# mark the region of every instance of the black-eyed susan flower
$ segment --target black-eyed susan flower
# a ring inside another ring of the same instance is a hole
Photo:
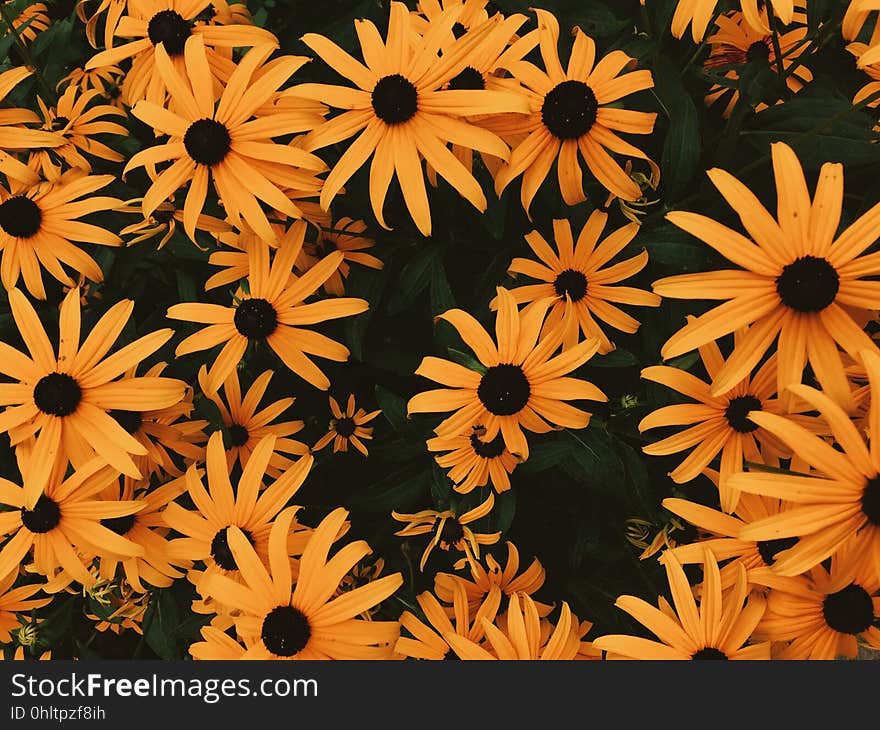
[[[482,646],[468,638],[451,633],[443,637],[462,660],[574,660],[582,649],[581,639],[583,635],[578,619],[571,611],[566,601],[562,603],[560,615],[555,625],[540,617],[535,603],[529,595],[516,593],[511,595],[508,610],[497,617],[495,623],[482,618],[486,639]]]
[[[407,207],[418,229],[426,236],[431,235],[431,218],[421,158],[481,212],[488,206],[479,183],[445,145],[452,142],[506,159],[510,150],[499,137],[464,120],[466,116],[528,110],[524,98],[517,94],[483,89],[450,89],[445,86],[468,65],[468,59],[495,24],[488,23],[458,39],[442,56],[437,56],[441,44],[463,12],[460,4],[449,8],[433,21],[425,36],[420,38],[414,29],[409,11],[402,2],[391,2],[387,39],[383,42],[373,22],[359,19],[354,23],[365,63],[361,63],[327,38],[309,32],[301,40],[325,62],[355,84],[356,88],[319,84],[305,84],[295,87],[294,93],[345,111],[306,135],[302,147],[313,151],[357,136],[330,172],[321,191],[320,202],[325,210],[353,174],[372,156],[370,175],[370,196],[375,218],[386,229],[383,205],[392,176],[396,174]]]
[[[704,61],[704,68],[721,73],[734,87],[714,84],[705,98],[707,106],[722,101],[726,102],[723,115],[729,117],[739,98],[738,83],[742,65],[754,62],[764,62],[775,72],[779,73],[780,61],[777,57],[771,34],[753,27],[742,13],[733,13],[717,17],[718,30],[705,41],[711,46],[710,56]],[[796,13],[795,19],[803,24],[778,36],[781,64],[785,77],[785,84],[792,93],[797,93],[813,80],[812,72],[803,64],[800,57],[808,45],[803,41],[808,33],[805,13]],[[754,107],[757,112],[767,108],[767,103],[761,102]],[[795,64],[795,68],[787,72]]]
[[[265,241],[275,241],[275,233],[258,200],[292,218],[300,218],[302,213],[281,187],[288,187],[317,194],[322,184],[313,174],[327,168],[322,161],[297,146],[275,144],[271,138],[297,131],[288,113],[270,114],[254,119],[254,114],[308,58],[288,56],[266,63],[274,48],[265,44],[251,49],[235,68],[217,101],[211,87],[209,61],[199,36],[187,40],[184,62],[179,71],[161,46],[156,49],[156,72],[167,82],[172,102],[167,110],[160,102],[140,101],[130,110],[134,116],[170,138],[166,143],[141,150],[128,161],[123,174],[138,167],[172,162],[156,178],[143,198],[142,211],[147,218],[173,193],[186,183],[190,183],[183,209],[184,230],[192,238],[210,186],[214,189],[230,221],[240,229],[242,218]]]
[[[268,344],[289,369],[317,388],[328,390],[330,381],[308,356],[315,355],[338,362],[344,362],[350,354],[347,348],[326,336],[302,326],[358,314],[368,309],[368,301],[356,298],[341,298],[305,303],[338,267],[343,254],[337,251],[327,256],[300,277],[291,277],[293,264],[301,252],[306,224],[297,220],[287,231],[270,264],[268,245],[249,246],[248,253],[250,264],[247,291],[239,290],[232,307],[206,303],[184,303],[171,306],[166,314],[170,318],[210,325],[182,341],[175,352],[178,356],[211,348],[221,343],[226,343],[207,373],[203,387],[215,393],[243,357],[249,342],[258,341]]]
[[[269,532],[276,517],[304,482],[314,461],[310,455],[303,456],[268,487],[263,482],[274,449],[275,436],[268,435],[257,444],[233,489],[221,433],[216,431],[209,439],[206,457],[207,491],[197,465],[191,465],[186,474],[186,489],[197,509],[193,511],[187,510],[174,501],[162,513],[165,523],[184,536],[172,540],[169,547],[172,557],[204,562],[208,570],[198,578],[198,586],[205,577],[218,572],[237,572],[239,568],[230,549],[228,537],[230,528],[234,526],[240,529],[263,560],[267,562],[269,553]]]
[[[98,582],[95,587],[83,593],[93,599],[96,592],[103,592],[100,602],[103,618],[91,613],[86,613],[87,618],[93,621],[95,630],[102,632],[109,631],[117,635],[129,630],[143,636],[143,621],[150,604],[151,592],[136,592],[133,587],[123,580],[119,584]]]
[[[212,94],[218,81],[216,77],[219,70],[229,67],[228,58],[220,50],[270,44],[277,48],[277,39],[268,31],[250,24],[234,24],[194,23],[196,17],[212,4],[210,0],[145,0],[135,3],[120,3],[114,0],[102,4],[108,10],[107,29],[113,28],[113,36],[117,38],[134,39],[115,47],[109,37],[105,42],[107,49],[93,56],[85,65],[86,69],[117,64],[126,59],[131,59],[132,63],[123,83],[123,95],[128,106],[144,99],[162,106],[173,82],[160,72],[159,48],[171,59],[179,72],[183,72],[185,45],[191,37],[199,38],[207,50],[206,75],[200,76],[199,83],[206,94]],[[119,5],[124,6],[127,14],[118,17]]]
[[[102,521],[128,516],[143,508],[143,502],[129,500],[116,501],[99,498],[99,494],[118,478],[118,472],[98,459],[93,459],[63,480],[63,470],[55,469],[44,491],[35,504],[28,506],[25,488],[0,478],[0,503],[8,509],[0,513],[0,534],[7,537],[0,553],[0,574],[17,571],[21,564],[32,561],[35,572],[52,579],[45,587],[46,592],[57,592],[76,580],[86,587],[96,584],[96,576],[89,570],[93,556],[112,556],[122,559],[141,554],[142,547],[115,533],[104,525]],[[31,561],[25,558],[32,553]]]
[[[597,320],[626,333],[635,333],[641,323],[615,305],[659,306],[660,297],[650,292],[618,284],[642,270],[648,262],[647,251],[609,266],[609,262],[629,244],[639,231],[639,224],[631,223],[612,232],[599,242],[608,217],[606,213],[596,210],[591,215],[574,242],[568,219],[553,220],[555,250],[537,230],[527,233],[525,238],[538,260],[514,258],[507,271],[514,276],[521,274],[542,282],[513,288],[509,291],[518,305],[549,297],[556,299],[543,326],[545,332],[561,323],[567,310],[571,308],[578,325],[577,329],[570,329],[562,344],[566,349],[578,343],[578,331],[586,338],[598,338],[601,344],[598,351],[602,354],[610,352],[614,346]]]
[[[60,80],[56,86],[56,90],[60,90],[64,86],[77,88],[83,91],[93,90],[98,91],[100,96],[106,99],[112,99],[118,88],[119,83],[124,73],[119,67],[110,65],[86,70],[82,68],[75,68]]]
[[[91,173],[91,163],[86,155],[113,162],[121,162],[125,157],[97,139],[96,135],[110,134],[124,137],[129,135],[126,127],[108,117],[126,117],[125,112],[109,104],[92,104],[102,93],[96,90],[82,90],[75,86],[67,86],[54,107],[49,107],[38,97],[43,129],[56,133],[63,138],[63,144],[30,153],[29,164],[50,180],[58,177],[65,165]]]
[[[227,433],[226,454],[227,466],[230,472],[236,463],[244,467],[260,441],[269,434],[276,438],[267,468],[268,475],[276,477],[295,463],[289,456],[302,456],[310,452],[308,446],[289,437],[303,430],[304,424],[301,420],[275,422],[279,417],[292,406],[295,401],[293,397],[281,398],[261,409],[260,404],[275,372],[271,370],[264,371],[256,378],[243,396],[237,369],[233,369],[222,386],[225,404],[219,393],[212,393],[207,387],[207,368],[203,365],[198,376],[204,393],[217,407]]]
[[[356,617],[385,600],[399,588],[403,581],[400,572],[385,576],[334,598],[340,580],[358,561],[371,552],[367,543],[361,540],[350,543],[328,560],[328,552],[348,514],[346,510],[338,508],[325,517],[313,532],[303,552],[295,585],[287,552],[287,537],[296,508],[288,508],[277,517],[269,538],[268,570],[240,529],[233,527],[229,529],[229,547],[242,575],[244,585],[218,574],[207,578],[203,585],[203,593],[219,596],[236,609],[235,627],[247,647],[244,659],[388,659],[399,634],[399,623],[395,621],[364,620]]]
[[[671,22],[671,31],[674,37],[681,39],[690,25],[694,42],[698,43],[702,41],[711,21],[715,15],[718,0],[679,0]],[[797,0],[769,0],[768,4],[761,0],[741,0],[738,4],[746,20],[755,30],[767,34],[771,32],[767,10],[767,5],[784,26],[790,24],[794,18]]]
[[[795,577],[777,576],[766,569],[754,578],[769,588],[766,613],[757,628],[758,632],[778,647],[774,652],[774,658],[784,660],[831,660],[841,657],[855,659],[860,645],[880,650],[880,630],[876,627],[880,618],[880,577],[872,570],[859,569],[859,562],[847,549],[832,557],[829,569],[819,564],[803,575]]]
[[[520,460],[510,452],[505,445],[503,436],[500,432],[491,440],[484,440],[486,429],[481,425],[475,425],[470,431],[451,437],[435,437],[427,440],[426,444],[429,451],[439,452],[435,459],[441,467],[448,469],[447,474],[454,484],[455,491],[465,494],[490,482],[496,492],[500,493],[510,489],[510,475]]]
[[[445,636],[458,635],[477,643],[481,642],[485,631],[483,621],[493,622],[500,606],[502,593],[497,586],[492,586],[486,597],[473,610],[462,580],[456,576],[450,576],[450,607],[444,607],[430,591],[425,591],[416,597],[427,624],[410,611],[404,611],[400,618],[401,629],[405,629],[411,636],[401,635],[394,648],[397,653],[416,659],[443,660],[451,650]],[[452,614],[453,622],[448,614]]]
[[[454,326],[479,361],[480,371],[432,356],[424,357],[416,373],[448,387],[416,394],[408,403],[408,414],[456,411],[435,429],[438,436],[448,438],[470,432],[475,424],[486,428],[482,440],[490,443],[501,432],[507,450],[522,460],[528,459],[529,449],[523,429],[539,433],[549,432],[553,426],[580,429],[588,426],[590,414],[564,402],[578,399],[605,401],[606,397],[593,383],[566,376],[587,361],[599,349],[599,339],[587,340],[554,357],[562,342],[571,316],[543,337],[539,337],[547,311],[554,301],[550,298],[535,301],[520,312],[510,292],[499,287],[497,291],[496,343],[471,314],[459,309],[450,310],[438,316]]]
[[[143,550],[140,554],[122,559],[112,556],[101,556],[98,574],[103,581],[121,580],[137,593],[144,593],[150,590],[145,584],[159,588],[170,586],[175,579],[184,577],[185,573],[177,568],[191,568],[189,561],[174,561],[169,553],[166,537],[169,531],[162,514],[167,505],[181,495],[187,488],[185,477],[179,477],[151,490],[148,483],[136,484],[134,480],[123,478],[120,484],[113,484],[101,494],[105,499],[122,501],[138,501],[142,506],[138,512],[120,517],[102,520],[101,524],[116,534],[140,546]]]
[[[689,454],[669,475],[675,483],[683,484],[695,479],[720,455],[719,491],[723,510],[728,513],[735,509],[739,494],[729,487],[729,476],[742,471],[746,462],[779,466],[779,457],[789,456],[788,448],[771,433],[762,429],[747,416],[752,410],[779,413],[779,404],[776,398],[777,355],[771,356],[752,377],[748,376],[728,391],[710,395],[710,381],[723,366],[725,361],[717,344],[713,341],[698,349],[709,378],[709,383],[686,371],[666,366],[652,366],[642,370],[641,377],[673,389],[698,402],[664,406],[645,416],[639,424],[640,432],[661,427],[679,426],[681,431],[643,447],[643,451],[650,455],[668,455],[690,450]]]
[[[298,270],[305,271],[328,254],[340,250],[343,254],[343,259],[338,268],[323,285],[324,292],[333,296],[344,296],[344,280],[348,277],[352,264],[356,264],[380,271],[384,265],[380,259],[366,251],[374,247],[375,241],[367,234],[367,226],[364,221],[343,217],[327,228],[320,228],[314,240],[306,242],[301,255],[296,264]]]
[[[373,428],[365,425],[381,414],[381,409],[370,412],[356,406],[355,396],[350,394],[344,411],[340,408],[339,404],[333,397],[329,397],[329,405],[333,417],[330,422],[328,432],[318,440],[312,448],[312,451],[318,451],[333,442],[333,452],[347,452],[349,443],[364,455],[368,457],[368,450],[362,441],[372,439]]]
[[[711,181],[739,216],[749,238],[703,215],[687,212],[670,212],[666,219],[708,244],[741,268],[668,277],[655,282],[654,291],[664,297],[725,301],[687,324],[666,342],[660,351],[664,359],[676,357],[746,326],[752,326],[713,378],[710,395],[726,392],[743,379],[758,363],[778,337],[777,389],[784,409],[788,407],[785,387],[800,382],[808,361],[824,390],[842,405],[848,403],[851,391],[837,345],[857,360],[860,350],[874,347],[853,316],[860,311],[867,314],[880,306],[880,298],[868,278],[879,271],[875,255],[862,255],[876,239],[874,232],[880,220],[880,204],[874,206],[838,235],[843,197],[843,165],[834,163],[823,164],[812,202],[800,163],[791,147],[779,141],[771,146],[778,201],[777,217],[772,216],[746,185],[727,172],[716,168],[708,172]]]
[[[19,38],[26,43],[30,43],[34,41],[38,35],[48,29],[51,25],[51,21],[48,13],[48,9],[45,3],[39,2],[28,5],[13,19],[13,28]]]
[[[52,596],[41,598],[33,597],[43,589],[42,583],[31,583],[13,587],[19,575],[18,567],[16,565],[8,574],[0,579],[0,644],[5,644],[11,642],[10,632],[19,627],[18,613],[27,613],[47,606],[52,600]]]
[[[109,351],[129,320],[134,304],[131,300],[122,300],[105,313],[80,345],[81,330],[79,288],[74,288],[65,296],[60,309],[58,350],[56,354],[34,308],[23,294],[15,288],[8,293],[12,314],[30,355],[26,355],[4,343],[0,343],[0,372],[15,381],[2,385],[0,404],[6,407],[0,417],[0,432],[9,432],[14,447],[37,435],[23,469],[26,506],[34,507],[56,464],[63,468],[69,461],[76,467],[93,458],[96,454],[116,469],[136,479],[143,477],[131,457],[146,452],[145,447],[128,433],[109,413],[114,410],[145,412],[170,406],[183,400],[186,385],[183,381],[162,377],[118,377],[160,348],[174,333],[170,330],[161,330],[145,335],[108,356]]]
[[[492,511],[495,502],[494,493],[490,491],[486,499],[482,503],[467,511],[460,513],[459,509],[435,510],[424,510],[414,513],[399,513],[393,510],[392,517],[397,520],[408,524],[394,535],[406,537],[433,533],[420,559],[419,568],[423,570],[428,558],[435,547],[439,546],[441,550],[447,551],[454,550],[479,557],[480,553],[480,545],[491,545],[497,543],[502,532],[479,532],[472,524],[485,517]]]
[[[770,660],[770,641],[748,643],[765,611],[766,601],[759,593],[749,593],[745,567],[740,564],[736,584],[727,594],[722,593],[720,573],[715,555],[705,550],[703,592],[698,606],[681,564],[671,553],[664,562],[674,608],[663,598],[659,597],[660,609],[639,598],[625,595],[618,598],[614,605],[630,615],[656,635],[659,641],[624,635],[606,635],[593,640],[593,646],[618,658],[650,660]]]
[[[95,282],[103,281],[103,274],[97,262],[76,244],[89,243],[118,247],[123,241],[117,235],[100,227],[77,220],[84,215],[114,209],[122,201],[108,196],[86,197],[114,181],[113,175],[89,176],[78,170],[71,170],[51,182],[32,181],[26,184],[11,179],[9,189],[0,186],[0,279],[7,290],[15,287],[20,277],[31,295],[39,299],[46,299],[42,276],[42,268],[63,284],[76,286],[65,270],[64,265]]]
[[[627,96],[654,86],[651,71],[642,69],[618,75],[635,60],[622,51],[613,51],[596,63],[595,42],[577,27],[567,70],[563,70],[558,51],[559,26],[555,17],[547,11],[536,9],[543,70],[528,61],[511,61],[505,65],[514,78],[525,86],[529,102],[528,114],[502,117],[498,122],[487,120],[485,124],[500,134],[525,136],[512,150],[508,161],[495,176],[495,188],[499,196],[516,177],[522,175],[521,202],[527,213],[538,189],[556,162],[559,187],[565,202],[572,206],[586,200],[579,154],[595,179],[608,190],[624,200],[635,201],[642,196],[641,190],[609,152],[636,159],[648,159],[644,153],[615,133],[651,134],[657,114],[620,108],[617,102]]]
[[[115,208],[116,212],[138,215],[142,219],[120,230],[119,235],[124,238],[130,236],[124,243],[129,246],[160,236],[157,249],[161,250],[170,241],[176,230],[178,223],[184,223],[184,210],[176,204],[172,195],[168,201],[160,203],[148,217],[143,215],[142,205],[143,197],[125,201],[125,205]],[[232,228],[229,223],[213,216],[200,213],[195,219],[195,229],[209,232],[215,236],[229,233]],[[192,241],[198,248],[202,248],[193,237]]]
[[[791,391],[819,411],[829,427],[839,450],[798,424],[778,415],[761,412],[751,412],[748,417],[798,453],[816,475],[775,474],[752,471],[731,477],[731,486],[742,491],[785,500],[794,504],[792,508],[744,526],[739,535],[742,540],[768,540],[782,538],[800,538],[792,547],[776,555],[773,570],[785,576],[799,575],[829,557],[851,539],[858,539],[862,549],[858,553],[880,577],[880,441],[877,437],[880,429],[880,353],[865,350],[861,355],[871,382],[872,394],[869,417],[870,442],[866,445],[865,438],[843,409],[822,392],[802,384],[790,386]]]

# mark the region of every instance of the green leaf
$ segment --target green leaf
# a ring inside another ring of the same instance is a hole
[[[437,256],[432,263],[429,290],[431,311],[434,315],[438,315],[456,307],[456,302],[447,278],[446,271],[442,261]]]
[[[408,430],[409,423],[407,417],[406,399],[378,385],[375,388],[375,395],[377,403],[382,410],[382,414],[393,428],[397,431],[401,431]]]
[[[562,440],[558,439],[540,441],[530,448],[529,458],[517,467],[518,472],[526,474],[539,473],[560,465],[568,456],[573,448],[569,439]]]
[[[573,442],[567,463],[572,474],[582,482],[587,488],[619,497],[623,495],[623,483],[625,476],[623,463],[615,451],[615,439],[606,432],[597,428],[589,428],[576,432],[568,431]]]
[[[665,56],[659,56],[656,60],[653,70],[655,82],[655,91],[666,109],[670,112],[669,127],[663,147],[661,159],[661,181],[668,200],[676,200],[685,193],[699,167],[702,144],[699,117],[696,106],[683,85],[680,71]]]
[[[449,509],[451,498],[453,494],[453,484],[447,475],[445,470],[436,463],[436,461],[432,461],[431,495],[435,508],[440,511]]]
[[[516,492],[513,490],[509,490],[496,496],[495,505],[493,511],[490,516],[494,518],[490,529],[493,531],[498,531],[505,533],[509,530],[513,522],[516,512],[516,503],[517,505]]]
[[[161,659],[173,659],[178,658],[178,647],[176,639],[176,628],[179,622],[179,611],[171,589],[155,590],[152,595],[150,603],[144,618],[144,637],[147,644]]]
[[[486,373],[487,368],[471,355],[451,347],[446,348],[451,360],[461,365],[482,375]]]
[[[631,352],[619,347],[604,355],[596,355],[590,361],[590,365],[596,367],[617,368],[637,366],[640,364],[638,359]]]
[[[434,263],[437,258],[439,250],[436,245],[426,247],[418,250],[413,258],[405,265],[396,278],[394,291],[387,305],[388,314],[398,314],[408,309],[419,295],[428,287],[432,280]]]
[[[393,510],[404,510],[412,506],[418,501],[425,498],[431,489],[432,473],[422,463],[410,464],[367,487],[349,501],[349,507],[367,512],[382,512],[387,513]]]

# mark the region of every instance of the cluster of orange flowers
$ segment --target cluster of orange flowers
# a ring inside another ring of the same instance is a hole
[[[652,73],[619,49],[599,58],[593,39],[576,27],[567,66],[559,59],[559,23],[549,11],[535,10],[536,29],[522,32],[530,17],[487,13],[485,0],[423,0],[416,11],[392,1],[385,38],[369,20],[355,21],[360,59],[319,34],[305,34],[303,43],[350,84],[290,83],[309,58],[276,54],[278,39],[253,23],[246,6],[217,0],[107,0],[77,6],[95,55],[67,77],[57,104],[0,110],[0,275],[24,349],[0,341],[0,433],[8,434],[22,480],[0,482],[0,644],[22,639],[27,612],[44,607],[60,592],[83,592],[114,610],[96,621],[98,629],[141,631],[151,591],[187,579],[199,594],[191,609],[207,619],[192,657],[308,659],[590,659],[594,658],[707,659],[824,658],[856,655],[859,642],[880,649],[880,450],[871,438],[880,427],[880,352],[868,332],[880,307],[880,253],[870,253],[880,222],[879,204],[841,230],[843,167],[827,162],[812,195],[794,151],[782,142],[771,147],[779,204],[774,216],[740,180],[718,168],[707,175],[742,223],[744,234],[696,212],[670,211],[666,219],[724,256],[732,268],[660,279],[650,292],[625,284],[648,264],[648,252],[624,253],[639,232],[640,207],[658,183],[658,165],[619,134],[651,135],[657,114],[626,108],[627,96],[653,88]],[[433,586],[395,620],[391,598],[403,583],[362,540],[348,540],[348,510],[337,507],[314,526],[301,522],[296,499],[319,449],[366,451],[376,412],[330,398],[329,432],[310,447],[294,439],[304,422],[281,420],[293,397],[259,408],[274,371],[264,371],[243,394],[239,371],[254,343],[266,344],[286,372],[325,392],[332,384],[316,359],[345,363],[350,350],[313,326],[364,313],[371,303],[344,293],[350,266],[381,268],[365,221],[333,217],[331,205],[366,162],[374,219],[386,229],[385,198],[395,176],[414,225],[427,237],[432,231],[428,189],[441,177],[480,212],[489,206],[475,169],[490,173],[498,196],[518,178],[525,213],[555,164],[561,198],[571,207],[586,202],[584,171],[619,204],[631,223],[609,231],[607,213],[597,207],[577,232],[565,218],[552,220],[552,243],[535,229],[525,237],[534,257],[512,259],[507,271],[532,283],[496,290],[494,334],[461,308],[441,313],[474,354],[465,364],[426,355],[415,373],[440,385],[409,400],[408,414],[445,414],[426,445],[462,496],[488,486],[487,497],[473,507],[391,514],[401,537],[429,535],[419,569],[435,548],[460,554],[455,573],[437,572]],[[612,352],[614,332],[635,333],[640,322],[621,307],[657,307],[663,298],[720,301],[674,334],[661,349],[664,361],[698,350],[707,378],[667,365],[648,366],[641,375],[690,399],[645,415],[639,430],[665,429],[664,437],[643,449],[649,455],[687,454],[669,476],[680,485],[708,475],[718,487],[720,511],[676,497],[663,501],[668,511],[697,529],[694,542],[678,545],[664,530],[642,557],[658,553],[667,573],[673,603],[621,596],[616,603],[660,639],[616,635],[585,640],[593,625],[576,617],[564,601],[549,606],[533,598],[545,581],[537,558],[521,573],[517,547],[508,541],[505,566],[481,548],[499,543],[503,533],[480,528],[529,452],[529,434],[587,427],[603,391],[574,373],[595,355]],[[82,311],[104,272],[81,245],[166,244],[178,227],[197,245],[210,238],[211,289],[232,286],[228,305],[184,301],[167,309],[168,319],[200,325],[175,345],[178,358],[215,350],[198,375],[199,396],[215,403],[225,428],[210,434],[194,414],[195,386],[167,376],[165,362],[137,372],[177,332],[162,328],[116,349],[136,303],[118,301],[83,335]],[[759,56],[778,66],[793,93],[808,83],[805,9],[794,1],[742,2],[742,11],[718,17],[714,1],[681,0],[671,30],[701,40],[715,21],[707,65],[738,79],[735,66]],[[54,339],[28,299],[45,300],[44,272],[65,286]],[[151,130],[155,140],[128,158],[95,137],[126,135],[129,115]],[[125,164],[120,177],[145,191],[129,201],[97,194],[117,178],[92,174],[93,159]],[[880,87],[880,43],[849,46],[871,79],[854,101],[868,100]],[[874,9],[853,0],[842,33],[854,39]],[[135,219],[117,232],[79,219],[108,211]],[[32,73],[23,66],[0,74],[0,100]],[[27,44],[41,29],[39,5],[31,5],[29,21],[17,40]],[[331,169],[319,152],[340,143],[344,150]],[[702,565],[702,581],[691,586],[684,564]],[[705,98],[711,105],[729,91],[718,85]]]

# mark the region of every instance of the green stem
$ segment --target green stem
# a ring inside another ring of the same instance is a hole
[[[15,38],[15,44],[26,65],[33,70],[38,83],[47,102],[54,107],[57,101],[55,93],[51,88],[36,63],[29,49],[14,24],[14,20],[10,15],[5,2],[0,2],[0,16],[8,28]]]
[[[771,36],[777,68],[777,72],[780,77],[784,77],[785,70],[783,60],[783,55],[779,38],[779,34],[777,28],[777,20],[774,12],[772,8],[768,8],[768,17],[771,30]]]
[[[702,40],[694,52],[681,72],[683,76],[697,60],[702,51],[706,46],[712,30],[718,18],[722,14],[722,10],[718,9],[714,14],[707,28]]]

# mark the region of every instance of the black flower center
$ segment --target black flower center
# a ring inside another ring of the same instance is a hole
[[[822,311],[834,301],[839,289],[840,281],[838,273],[826,259],[812,256],[804,256],[785,266],[776,281],[776,289],[783,303],[798,312],[813,313]]]
[[[725,412],[725,416],[731,428],[740,433],[750,433],[756,430],[759,426],[748,419],[748,412],[758,410],[762,410],[762,403],[760,399],[753,395],[743,395],[731,399]]]
[[[823,603],[823,615],[828,626],[832,629],[841,633],[852,634],[858,634],[868,629],[874,621],[874,611],[871,596],[859,585],[853,583],[843,589],[826,597]]]
[[[468,66],[449,82],[448,87],[451,90],[481,90],[485,89],[485,82],[482,73],[473,67]]]
[[[136,515],[135,514],[112,518],[107,518],[100,521],[101,525],[105,527],[118,535],[123,536],[127,534],[132,529],[136,522]]]
[[[7,235],[19,238],[29,238],[33,236],[39,231],[42,220],[42,211],[36,203],[27,197],[19,195],[11,197],[0,205],[0,226]]]
[[[174,215],[174,209],[170,208],[160,208],[153,212],[152,217],[158,223],[165,224],[170,222]]]
[[[390,125],[399,124],[407,121],[415,115],[418,105],[418,95],[416,87],[408,80],[400,74],[394,74],[381,78],[376,84],[371,95],[372,105],[375,113],[381,120]]]
[[[770,55],[770,48],[766,40],[753,42],[746,51],[746,58],[747,62],[763,61],[768,62]]]
[[[861,507],[869,523],[875,526],[880,526],[880,476],[875,476],[866,482],[861,499]]]
[[[137,411],[117,410],[111,410],[109,414],[128,434],[133,434],[139,430],[143,423],[142,413]]]
[[[343,418],[336,420],[334,428],[337,434],[345,438],[347,438],[353,435],[355,431],[356,425],[352,417],[344,417]]]
[[[531,392],[530,384],[521,367],[513,364],[501,364],[489,368],[482,378],[477,393],[480,400],[490,413],[501,416],[506,416],[515,414],[522,410],[528,402]]]
[[[479,456],[488,459],[498,458],[503,452],[505,448],[505,444],[503,439],[503,435],[499,432],[493,440],[489,442],[482,441],[477,433],[473,433],[470,437],[470,443],[475,453]]]
[[[462,526],[456,518],[448,518],[445,522],[441,531],[439,542],[446,545],[451,546],[455,545],[464,538],[464,530]]]
[[[267,300],[260,298],[252,298],[244,301],[237,307],[234,317],[234,325],[241,334],[250,339],[264,339],[274,332],[277,326],[277,314],[275,309]]]
[[[62,116],[56,116],[52,123],[52,131],[60,131],[66,127],[70,122],[69,118]]]
[[[269,651],[277,656],[290,657],[299,653],[307,644],[311,635],[311,628],[308,618],[300,611],[292,606],[280,606],[273,609],[265,618],[262,625],[261,636],[264,645]]]
[[[586,294],[588,287],[588,282],[586,277],[582,272],[572,269],[567,269],[558,274],[554,282],[554,287],[557,294],[562,298],[569,296],[572,302],[580,301]]]
[[[223,569],[229,571],[239,570],[228,543],[228,527],[224,527],[216,533],[211,543],[211,556],[216,564]],[[249,542],[253,544],[252,534],[248,531],[240,528]]]
[[[757,542],[757,548],[760,555],[765,564],[769,566],[775,564],[776,557],[779,553],[792,547],[798,543],[799,538],[795,537],[788,537]]]
[[[173,10],[163,10],[152,17],[148,25],[148,37],[155,47],[161,42],[169,56],[183,55],[186,41],[191,34],[190,24],[177,12]]]
[[[706,647],[699,650],[693,654],[691,658],[694,660],[728,660],[729,658],[724,652],[712,647]]]
[[[189,156],[197,163],[213,167],[225,158],[231,147],[231,138],[226,126],[212,119],[204,118],[191,123],[184,136],[184,145]]]
[[[240,447],[247,443],[249,439],[249,433],[246,427],[242,425],[233,423],[233,424],[229,426],[229,438],[231,447]]]
[[[21,509],[21,520],[24,527],[34,534],[45,534],[57,527],[61,520],[61,511],[58,503],[44,494],[39,499],[33,509],[29,510],[25,509]]]
[[[68,374],[62,373],[50,373],[42,378],[35,387],[33,394],[35,404],[45,414],[63,417],[72,414],[77,408],[82,396],[82,391],[76,380]]]
[[[549,131],[560,140],[576,139],[589,132],[596,120],[598,108],[598,102],[592,89],[582,81],[570,80],[559,84],[546,95],[541,109],[542,121]]]

